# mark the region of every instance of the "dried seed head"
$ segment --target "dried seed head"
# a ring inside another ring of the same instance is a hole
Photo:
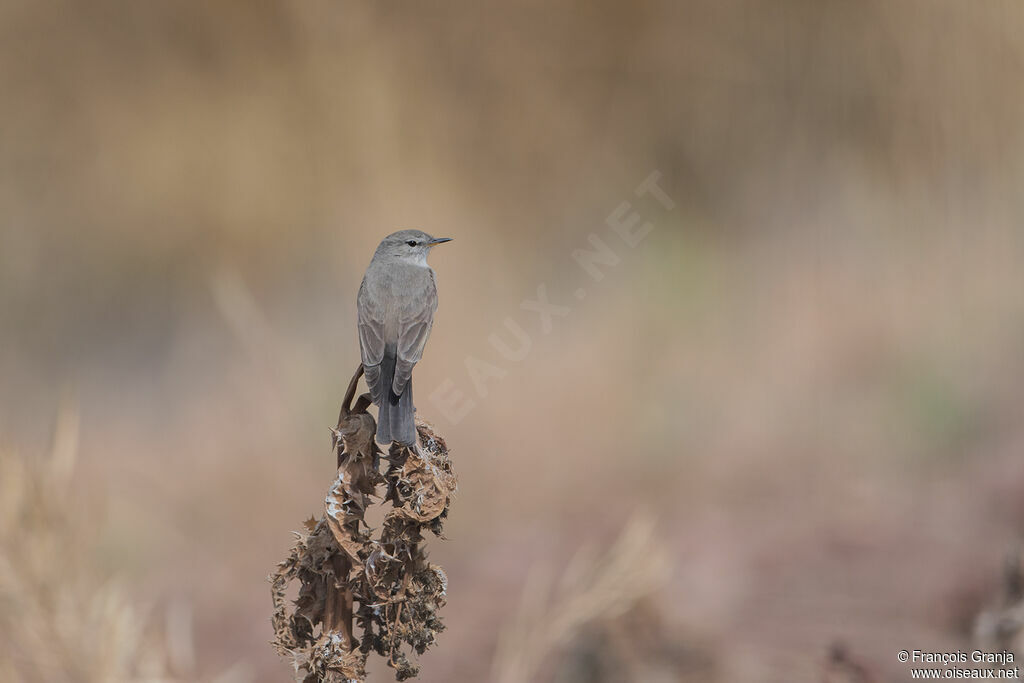
[[[399,681],[416,676],[420,668],[411,663],[403,647],[422,655],[444,627],[438,613],[446,602],[447,578],[439,566],[428,563],[422,546],[424,529],[439,536],[457,483],[445,443],[426,423],[417,424],[422,447],[414,449],[392,444],[386,474],[379,472],[380,454],[374,441],[375,423],[363,405],[357,405],[358,412],[342,411],[338,429],[332,430],[339,463],[338,475],[325,498],[325,514],[303,534],[299,534],[291,552],[272,575],[274,645],[279,654],[290,659],[298,677],[304,683],[364,681],[366,660],[372,651],[385,658]],[[380,485],[387,486],[383,502],[393,505],[376,535],[364,524],[365,513]],[[299,581],[299,597],[291,608],[285,598],[289,583]]]

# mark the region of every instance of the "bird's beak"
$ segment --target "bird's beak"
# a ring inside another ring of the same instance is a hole
[[[452,241],[452,238],[435,238],[428,242],[428,246],[434,246],[451,241]]]

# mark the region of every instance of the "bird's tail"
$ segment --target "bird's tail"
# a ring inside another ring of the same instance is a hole
[[[389,444],[395,442],[411,446],[416,444],[415,415],[412,390],[412,378],[408,381],[401,395],[396,395],[392,387],[395,365],[395,358],[386,353],[381,365],[381,380],[386,390],[379,404],[376,439],[382,444]]]

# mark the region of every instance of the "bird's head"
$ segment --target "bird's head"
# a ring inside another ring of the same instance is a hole
[[[394,259],[406,261],[425,266],[428,252],[434,246],[450,241],[452,238],[435,238],[425,232],[417,230],[403,230],[391,234],[384,238],[378,247],[375,256],[384,256]]]

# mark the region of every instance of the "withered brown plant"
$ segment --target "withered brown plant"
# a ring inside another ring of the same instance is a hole
[[[974,620],[973,629],[973,641],[979,647],[990,651],[1007,650],[1020,652],[1024,647],[1024,568],[1022,568],[1022,550],[1018,545],[1006,553],[1004,560],[1002,581],[998,597],[993,603],[978,613]]]
[[[378,653],[395,670],[396,680],[405,680],[419,674],[406,651],[423,654],[444,627],[438,613],[446,600],[447,580],[442,568],[427,561],[423,545],[425,530],[442,537],[442,526],[457,484],[445,442],[427,424],[417,421],[421,449],[392,444],[386,457],[375,444],[376,421],[366,410],[371,402],[365,393],[352,405],[362,366],[350,381],[342,406],[337,428],[332,431],[339,473],[327,494],[321,518],[307,520],[289,555],[272,573],[274,648],[291,661],[298,681],[305,683],[364,682],[369,653]],[[368,527],[365,513],[375,501],[389,507],[378,529]],[[290,603],[285,593],[294,580],[299,582],[297,599]],[[382,460],[388,464],[382,473]]]

